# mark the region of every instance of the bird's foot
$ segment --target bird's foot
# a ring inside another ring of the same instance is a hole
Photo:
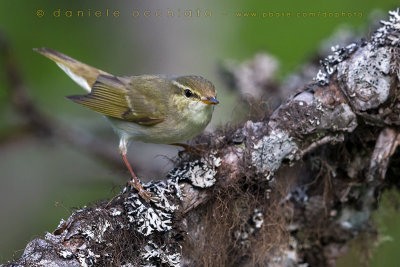
[[[191,145],[179,143],[174,143],[170,145],[179,146],[185,149],[183,150],[178,152],[178,154],[180,157],[184,154],[182,153],[188,153],[196,155],[201,155],[206,153],[207,151],[206,146],[208,145],[204,143],[202,144]]]
[[[157,202],[158,202],[159,199],[155,197],[154,198],[154,193],[148,191],[144,189],[142,185],[139,183],[135,183],[135,181],[131,180],[128,182],[130,186],[138,191],[139,196],[143,198],[147,203],[150,203],[150,201]]]

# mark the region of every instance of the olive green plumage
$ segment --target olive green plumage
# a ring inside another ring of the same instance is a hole
[[[57,51],[46,48],[34,50],[51,59],[75,81],[89,93],[85,95],[76,95],[66,97],[70,100],[106,116],[109,120],[120,137],[121,141],[120,148],[125,149],[130,140],[158,143],[173,143],[185,141],[201,132],[207,125],[211,119],[214,105],[218,103],[214,86],[211,82],[199,76],[186,76],[150,75],[132,76],[115,76],[78,61]]]
[[[92,87],[92,91],[86,95],[79,95],[66,97],[69,99],[104,115],[144,125],[150,125],[164,121],[167,113],[167,103],[163,98],[159,91],[160,87],[158,79],[154,78],[150,79],[141,77],[133,79],[127,79],[110,76],[100,75]],[[158,91],[147,89],[153,86]]]

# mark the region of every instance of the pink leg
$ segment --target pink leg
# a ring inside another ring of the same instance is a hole
[[[121,153],[121,154],[126,165],[129,170],[132,177],[132,180],[129,182],[131,186],[137,190],[139,194],[145,201],[149,203],[151,199],[152,200],[157,200],[156,198],[152,197],[152,193],[148,192],[149,191],[144,190],[140,182],[134,173],[132,168],[129,162],[125,153]]]

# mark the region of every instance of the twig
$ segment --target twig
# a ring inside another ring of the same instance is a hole
[[[367,176],[369,181],[373,181],[376,178],[384,179],[388,166],[390,158],[394,153],[399,144],[400,140],[400,134],[394,129],[388,128],[384,128],[380,133],[375,145],[375,148],[371,157],[369,169]]]

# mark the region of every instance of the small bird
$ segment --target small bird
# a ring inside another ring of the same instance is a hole
[[[179,76],[157,75],[123,76],[115,76],[74,59],[57,51],[48,48],[35,49],[33,50],[52,60],[73,80],[88,92],[88,94],[68,96],[67,99],[93,110],[105,116],[120,138],[119,151],[132,177],[130,185],[137,190],[140,196],[148,202],[154,199],[151,194],[144,189],[135,175],[127,157],[128,146],[131,140],[160,144],[173,144],[185,141],[201,133],[211,120],[214,107],[218,102],[214,85],[206,79],[200,76]]]

